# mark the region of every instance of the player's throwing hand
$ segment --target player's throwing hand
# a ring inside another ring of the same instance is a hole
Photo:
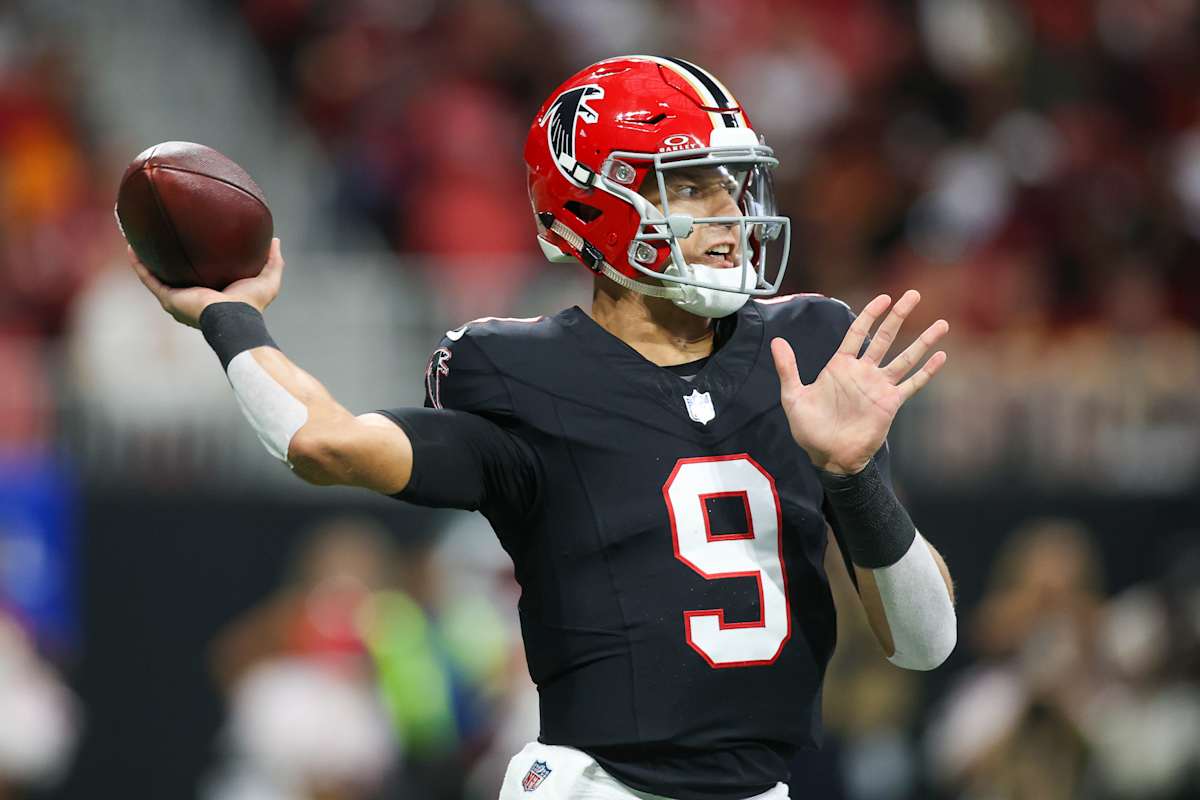
[[[793,350],[786,340],[778,337],[771,342],[772,351],[781,386],[781,401],[794,439],[807,452],[815,467],[834,473],[855,474],[862,470],[884,442],[895,415],[904,402],[921,390],[945,363],[947,354],[938,350],[906,381],[905,376],[924,359],[929,350],[950,330],[947,321],[938,319],[901,353],[885,365],[881,362],[893,343],[904,320],[920,301],[920,293],[910,289],[895,303],[863,352],[863,345],[876,322],[892,304],[889,296],[881,295],[871,300],[851,325],[840,346],[813,383],[806,385],[800,379]]]
[[[267,261],[257,276],[238,280],[219,291],[203,287],[173,288],[162,283],[138,259],[131,247],[126,248],[132,268],[142,282],[156,298],[164,310],[180,323],[198,328],[200,315],[208,305],[221,302],[241,302],[249,304],[261,313],[279,294],[284,265],[279,238],[273,238]]]

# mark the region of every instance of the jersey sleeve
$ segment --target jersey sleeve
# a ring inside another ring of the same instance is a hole
[[[425,372],[425,407],[437,409],[451,409],[475,413],[499,422],[512,417],[514,411],[509,392],[502,376],[476,342],[469,335],[461,334],[455,339],[443,338],[431,356]]]
[[[378,411],[404,429],[413,447],[413,469],[408,485],[395,498],[423,506],[482,511],[489,518],[521,519],[535,506],[541,485],[539,461],[533,448],[512,430],[515,419],[512,401],[503,378],[473,341],[464,337],[456,341],[444,338],[431,357],[425,374],[425,407]]]

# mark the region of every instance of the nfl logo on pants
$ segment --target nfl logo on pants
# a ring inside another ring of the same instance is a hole
[[[552,771],[545,761],[535,761],[527,772],[522,781],[522,786],[526,792],[531,792],[538,788],[538,787]]]

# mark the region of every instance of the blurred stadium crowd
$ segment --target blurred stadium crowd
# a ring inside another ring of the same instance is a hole
[[[918,287],[927,299],[913,328],[944,315],[956,326],[953,347],[967,355],[935,418],[941,435],[924,435],[945,480],[993,468],[1004,448],[1057,481],[1124,483],[1200,477],[1200,427],[1191,389],[1200,378],[1195,326],[1200,318],[1200,54],[1196,3],[1129,0],[927,0],[911,3],[828,0],[686,1],[406,3],[400,13],[389,4],[248,0],[243,6],[284,87],[337,164],[342,212],[372,218],[398,251],[429,256],[431,283],[474,312],[493,314],[541,272],[533,263],[521,164],[509,155],[519,150],[532,112],[559,81],[584,63],[618,52],[679,52],[725,77],[780,156],[779,199],[800,226],[786,291],[817,290],[859,306],[876,290]],[[976,424],[954,412],[979,381],[993,384],[984,409],[969,407]],[[1091,396],[1095,413],[1062,420],[1048,394],[1073,406]],[[1161,430],[1151,445],[1128,441],[1131,426]],[[997,442],[978,428],[1019,417]],[[1170,448],[1181,429],[1189,446]]]
[[[777,189],[799,232],[787,288],[835,295],[857,307],[878,290],[921,289],[923,313],[951,320],[950,369],[897,424],[899,479],[914,496],[936,497],[969,487],[1115,498],[1193,498],[1200,489],[1200,4],[1194,0],[605,0],[225,0],[210,5],[251,30],[285,105],[320,143],[336,177],[327,200],[337,220],[374,225],[395,255],[387,263],[414,276],[451,318],[508,313],[554,269],[538,260],[519,153],[532,113],[557,83],[588,62],[620,52],[668,52],[703,63],[735,91],[782,160]],[[1130,569],[1081,521],[1059,515],[1015,525],[976,586],[961,586],[963,635],[948,679],[897,672],[879,657],[862,621],[847,613],[826,694],[830,747],[799,764],[795,795],[870,800],[913,798],[1179,800],[1200,797],[1200,550],[1182,511],[1131,533],[1156,554]],[[491,798],[509,755],[536,731],[536,700],[524,671],[513,611],[515,587],[480,524],[454,519],[443,536],[396,550],[397,533],[358,517],[334,519],[295,541],[293,566],[279,586],[213,637],[207,659],[229,713],[197,792],[208,798]],[[0,4],[0,797],[93,795],[66,777],[89,729],[79,650],[56,626],[72,592],[60,584],[51,603],[29,577],[63,556],[28,530],[69,524],[41,507],[69,501],[56,465],[72,456],[60,432],[73,423],[63,395],[103,401],[99,376],[123,369],[115,355],[100,364],[97,327],[145,297],[119,292],[106,315],[95,311],[125,267],[110,210],[126,153],[109,153],[82,100],[88,81],[73,62],[71,40],[33,22],[22,3]],[[133,418],[144,412],[132,392],[111,403]],[[929,537],[970,535],[971,516]],[[91,536],[85,507],[78,529]]]

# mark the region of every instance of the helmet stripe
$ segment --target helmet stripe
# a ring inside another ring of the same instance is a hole
[[[666,57],[667,60],[690,73],[705,87],[712,96],[717,107],[731,109],[731,113],[722,113],[721,117],[726,127],[738,127],[737,117],[742,115],[736,113],[737,104],[730,93],[709,73],[696,65],[682,59]]]
[[[628,58],[645,59],[670,70],[695,90],[703,106],[724,108],[725,106],[716,99],[708,85],[701,81],[695,72],[680,65],[688,62],[676,63],[677,59],[648,55],[635,55]],[[708,112],[715,128],[722,127],[731,127],[724,118],[729,115],[717,112]]]

